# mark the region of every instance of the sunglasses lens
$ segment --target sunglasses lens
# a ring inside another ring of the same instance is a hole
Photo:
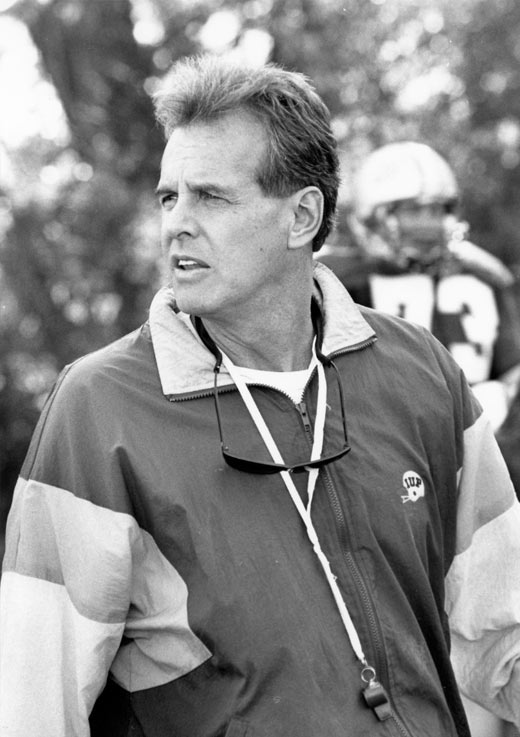
[[[234,456],[223,449],[222,454],[227,464],[237,470],[255,474],[276,474],[285,467],[274,464],[264,463],[236,456]]]
[[[319,468],[339,459],[345,455],[350,451],[350,446],[346,446],[340,452],[327,457],[295,465],[291,467],[273,463],[264,463],[232,455],[227,450],[222,450],[223,457],[228,465],[243,472],[258,474],[274,474],[284,470],[294,473],[299,473],[307,471],[311,468]]]

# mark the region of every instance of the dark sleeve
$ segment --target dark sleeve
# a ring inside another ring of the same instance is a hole
[[[491,378],[496,379],[509,370],[520,363],[520,298],[515,294],[514,287],[496,290],[495,295],[500,319],[499,332],[495,346]]]

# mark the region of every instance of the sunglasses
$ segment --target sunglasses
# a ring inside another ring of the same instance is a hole
[[[351,450],[348,441],[345,407],[342,385],[338,370],[333,361],[328,361],[328,365],[332,367],[337,381],[340,400],[344,438],[344,443],[340,450],[332,454],[313,460],[308,460],[290,465],[271,462],[264,462],[240,456],[231,452],[224,438],[222,418],[219,403],[219,393],[217,385],[217,379],[220,368],[220,363],[218,360],[214,370],[214,382],[213,393],[222,455],[226,463],[231,467],[240,471],[256,474],[273,474],[285,471],[292,473],[299,473],[325,466],[343,457]]]

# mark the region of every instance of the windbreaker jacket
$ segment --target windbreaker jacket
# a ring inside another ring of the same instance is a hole
[[[10,515],[1,589],[1,647],[0,734],[4,737],[87,737],[157,737],[460,737],[468,733],[450,660],[450,639],[457,678],[467,695],[510,720],[520,721],[520,545],[518,504],[490,428],[451,357],[427,332],[402,320],[357,307],[327,267],[316,265],[316,298],[323,319],[323,354],[334,358],[343,386],[351,452],[320,471],[312,507],[312,520],[368,658],[390,698],[392,713],[382,720],[363,700],[360,669],[323,572],[280,475],[254,475],[230,468],[222,458],[212,394],[214,359],[166,289],[159,292],[152,305],[149,322],[134,333],[66,368],[44,409],[18,483]],[[311,378],[300,406],[273,388],[254,386],[251,391],[287,463],[309,457],[311,444],[306,416],[314,418],[317,376]],[[220,402],[225,443],[238,455],[271,460],[227,372],[221,371]],[[344,442],[338,388],[329,366],[324,453],[333,453]],[[304,496],[305,474],[293,475]]]

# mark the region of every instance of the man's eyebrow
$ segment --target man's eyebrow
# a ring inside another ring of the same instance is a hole
[[[207,182],[201,181],[188,186],[188,189],[193,192],[210,191],[218,195],[229,196],[234,192],[231,188],[224,187],[214,182],[208,181]],[[155,190],[155,195],[160,196],[177,190],[176,188],[167,186],[168,185],[159,183]]]
[[[231,194],[232,190],[228,187],[223,186],[209,180],[207,181],[202,181],[196,182],[192,185],[188,186],[190,190],[195,192],[208,191],[212,192],[218,195],[222,195],[227,196]]]
[[[155,188],[154,192],[156,196],[160,196],[171,192],[172,188],[167,186],[160,183],[159,183],[157,187]]]

